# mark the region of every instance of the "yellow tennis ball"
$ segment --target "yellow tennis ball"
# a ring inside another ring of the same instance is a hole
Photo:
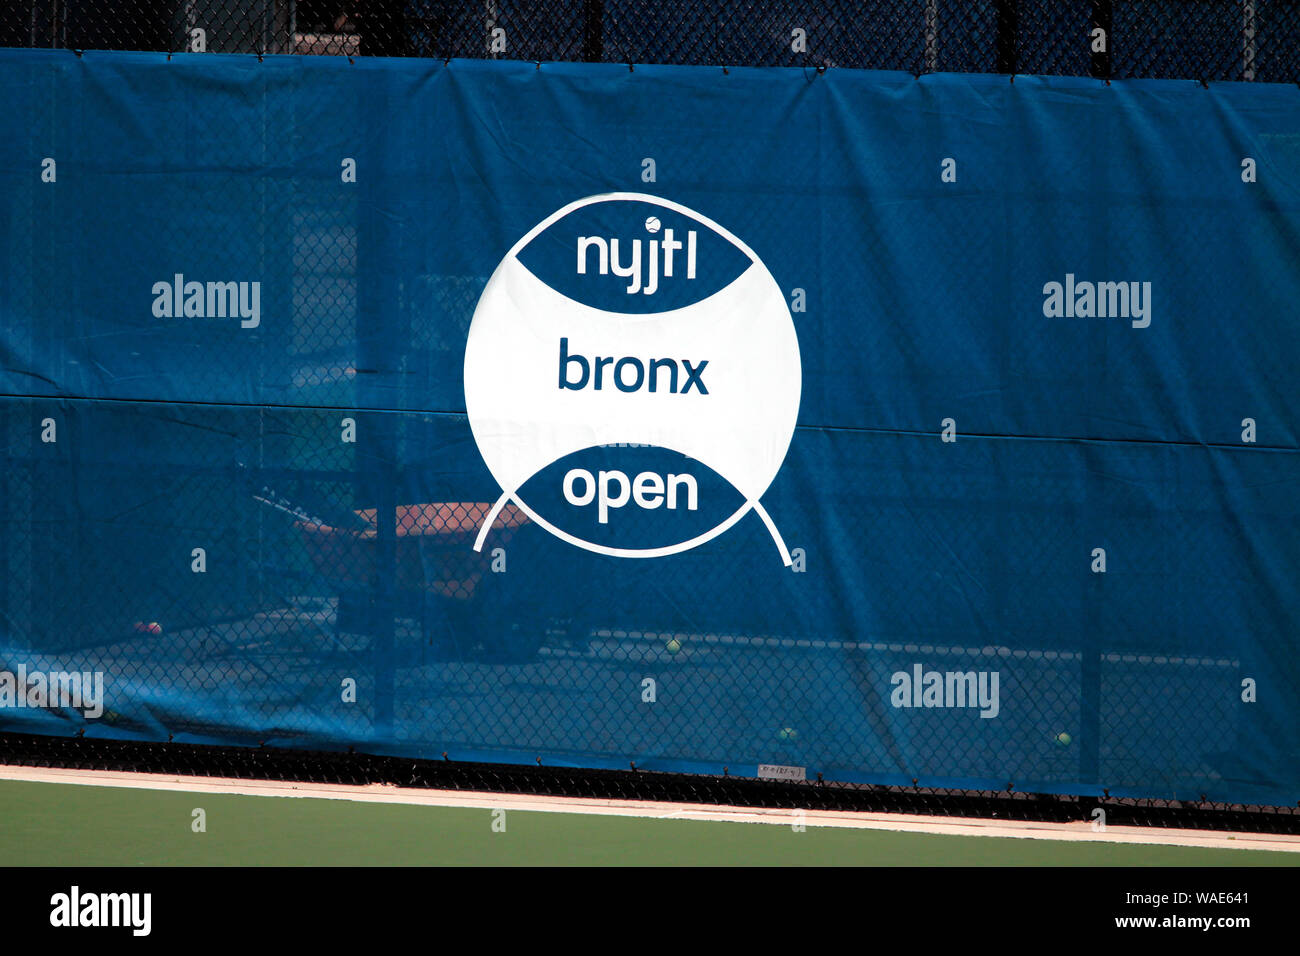
[[[1065,732],[1061,732],[1055,738],[1057,743],[1061,746],[1068,746],[1072,741],[1071,735]]]

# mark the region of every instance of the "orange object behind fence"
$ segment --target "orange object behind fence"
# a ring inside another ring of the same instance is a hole
[[[490,548],[482,553],[473,551],[474,540],[492,505],[484,502],[441,502],[397,506],[395,518],[395,584],[398,591],[430,593],[461,600],[471,600],[490,564]],[[299,519],[294,525],[302,535],[316,571],[333,583],[359,589],[374,587],[379,569],[379,541],[376,509],[365,509],[354,512],[368,527],[359,530],[343,529]],[[495,519],[490,539],[492,547],[504,546],[529,519],[515,506],[507,503]]]

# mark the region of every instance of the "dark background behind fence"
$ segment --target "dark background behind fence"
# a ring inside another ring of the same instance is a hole
[[[11,0],[0,13],[0,46],[185,52],[200,29],[206,51],[270,54],[329,54],[753,66],[816,66],[932,72],[977,72],[1289,82],[1300,81],[1300,7],[1295,0],[835,0],[821,3],[786,0],[309,0]],[[794,30],[805,30],[805,45],[796,50]]]

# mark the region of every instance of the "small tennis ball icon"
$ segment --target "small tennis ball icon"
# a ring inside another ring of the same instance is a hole
[[[778,738],[785,741],[792,741],[797,739],[798,735],[796,730],[789,727],[785,727],[779,731]]]
[[[1064,732],[1062,732],[1056,735],[1055,740],[1058,745],[1064,747],[1070,745],[1072,741],[1071,734]]]
[[[652,234],[658,233],[661,227],[661,222],[659,218],[655,216],[650,216],[645,221],[645,227],[647,231]]]
[[[672,638],[665,645],[667,650],[671,653],[675,654],[679,652],[682,646],[680,641],[676,638]]]

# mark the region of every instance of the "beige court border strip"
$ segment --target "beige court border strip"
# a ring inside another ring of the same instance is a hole
[[[1022,822],[886,813],[741,808],[717,805],[436,790],[381,784],[350,786],[107,771],[91,771],[0,765],[0,780],[155,790],[256,796],[347,800],[356,802],[600,815],[657,819],[768,824],[879,830],[947,835],[1045,839],[1112,844],[1135,844],[1300,852],[1300,836],[1122,826],[1111,826],[1096,832],[1088,821],[1068,823]]]

